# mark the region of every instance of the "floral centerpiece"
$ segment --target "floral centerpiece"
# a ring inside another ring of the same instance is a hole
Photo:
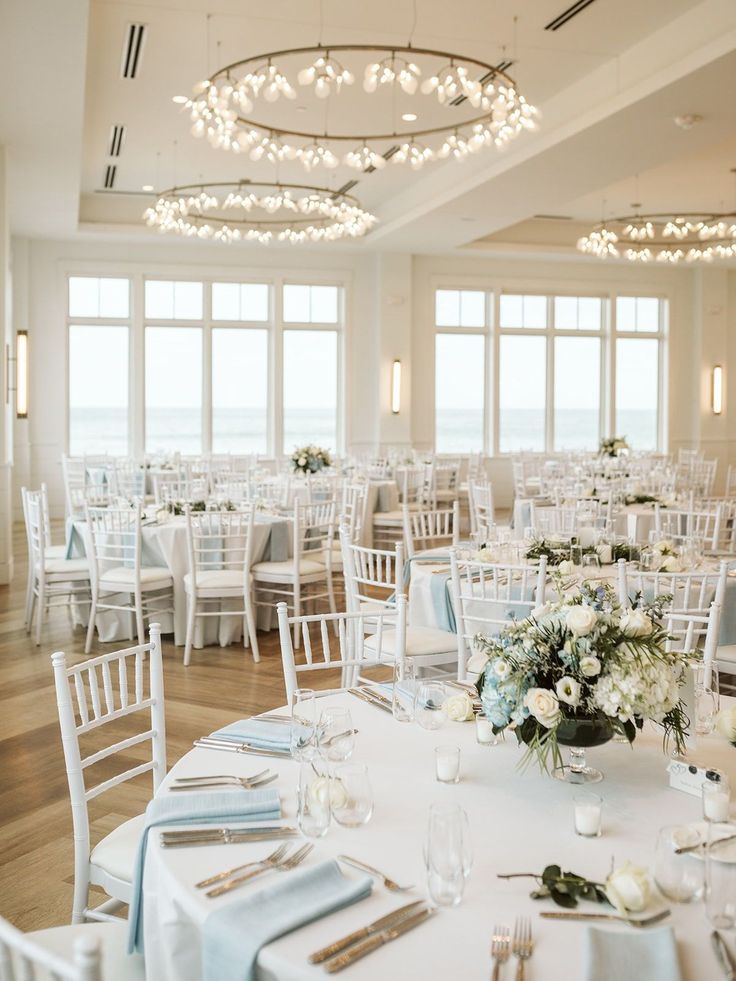
[[[323,468],[330,467],[332,462],[329,451],[315,445],[311,444],[294,450],[291,459],[294,471],[306,474],[320,472]]]
[[[684,677],[685,654],[665,651],[667,635],[658,624],[663,598],[627,609],[620,607],[610,586],[585,584],[564,596],[565,584],[558,575],[556,586],[561,600],[536,609],[526,620],[512,622],[495,638],[476,637],[476,646],[488,657],[477,684],[483,710],[497,734],[509,727],[526,747],[522,767],[535,759],[541,769],[569,782],[579,783],[600,781],[602,774],[585,765],[585,748],[603,744],[619,733],[632,743],[646,719],[662,726],[666,743],[671,736],[681,752],[688,723],[680,698],[680,684]],[[562,768],[560,745],[571,747],[571,765]]]
[[[614,437],[603,438],[600,443],[599,450],[601,455],[613,458],[628,454],[630,447],[625,437],[613,436]]]
[[[662,540],[651,545],[650,566],[651,571],[669,573],[675,573],[683,571],[685,567],[684,563],[680,561],[679,553],[672,542],[667,540]]]

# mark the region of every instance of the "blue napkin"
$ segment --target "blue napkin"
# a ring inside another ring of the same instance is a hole
[[[258,748],[269,750],[276,750],[289,751],[291,726],[288,722],[271,722],[251,718],[234,722],[212,733],[213,737],[238,743],[247,742]]]
[[[221,793],[197,792],[174,794],[164,793],[150,800],[145,813],[145,824],[139,845],[133,877],[133,893],[129,911],[129,928],[128,951],[143,951],[142,918],[142,882],[150,829],[159,825],[205,824],[232,821],[238,822],[280,819],[281,811],[279,793],[274,788],[260,790],[229,790]]]
[[[354,882],[344,877],[335,861],[329,861],[315,867],[279,876],[279,881],[238,902],[232,902],[209,915],[203,927],[202,981],[251,981],[255,976],[256,959],[262,946],[306,924],[368,897],[372,889],[372,880],[368,877]]]
[[[665,927],[624,933],[618,930],[614,931],[591,927],[586,931],[584,981],[620,981],[626,977],[641,981],[681,981],[681,976],[673,927]]]
[[[289,534],[290,530],[287,521],[273,521],[271,524],[268,544],[264,556],[264,561],[284,562],[288,559]]]

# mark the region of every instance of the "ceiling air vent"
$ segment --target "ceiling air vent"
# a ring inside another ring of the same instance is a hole
[[[112,125],[111,130],[108,151],[108,155],[111,157],[119,157],[121,152],[123,142],[125,133],[125,127],[122,125]]]
[[[106,166],[104,181],[104,189],[113,189],[116,176],[116,165],[111,164]]]
[[[562,215],[546,214],[537,214],[532,216],[535,220],[558,221],[565,221],[572,220],[571,216]]]
[[[492,70],[484,74],[478,81],[483,85],[492,79],[498,71],[505,72],[515,63],[511,60],[503,60]],[[454,106],[458,106],[467,101],[467,96],[461,95],[452,100],[450,105]]]
[[[594,0],[578,0],[548,23],[545,27],[545,30],[552,31],[557,31],[594,2]]]
[[[127,28],[123,45],[121,68],[121,77],[127,79],[135,79],[139,73],[146,30],[146,25],[138,23],[130,23]]]

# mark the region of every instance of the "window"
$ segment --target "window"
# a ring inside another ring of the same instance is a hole
[[[336,324],[338,320],[338,290],[337,286],[303,285],[286,284],[283,288],[283,320],[287,323],[313,323]]]
[[[145,332],[145,413],[146,451],[151,452],[177,450],[185,454],[202,453],[202,332],[200,328],[147,326]]]
[[[436,338],[436,364],[441,367],[436,373],[435,389],[436,419],[436,450],[441,453],[478,452],[482,450],[484,441],[484,415],[485,339],[482,335],[470,334],[438,334]]]
[[[212,332],[212,448],[214,452],[253,453],[266,453],[268,449],[268,331],[259,329],[215,328]]]
[[[75,318],[129,318],[129,280],[125,278],[73,277],[69,277],[68,315]]]
[[[69,452],[74,455],[107,453],[124,456],[128,453],[128,360],[129,326],[88,326],[73,324],[69,326]]]
[[[217,321],[267,322],[269,318],[269,288],[267,284],[251,283],[212,283],[212,320]]]
[[[201,320],[203,315],[203,284],[199,282],[180,282],[147,280],[145,284],[145,317],[150,320]]]
[[[603,435],[624,434],[634,448],[649,449],[660,446],[661,367],[666,336],[666,302],[654,296],[587,295],[438,288],[434,296],[435,330],[435,451],[445,454],[482,450],[493,452],[596,450]],[[607,381],[615,379],[612,392]],[[496,379],[490,390],[487,380]]]
[[[335,331],[285,330],[283,338],[283,451],[290,454],[295,446],[313,443],[335,451],[337,446],[338,339]]]

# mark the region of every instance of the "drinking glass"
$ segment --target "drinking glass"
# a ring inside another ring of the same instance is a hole
[[[601,564],[600,559],[597,553],[585,553],[582,557],[582,565],[583,569],[590,568],[600,568]]]
[[[695,727],[696,735],[706,735],[712,733],[715,727],[715,722],[719,707],[719,678],[718,669],[714,666],[710,666],[710,677],[708,681],[705,664],[700,664],[696,666],[695,687],[696,722]]]
[[[426,681],[418,683],[414,704],[414,718],[421,727],[427,730],[437,730],[444,724],[446,717],[446,712],[445,708],[446,696],[444,685],[438,682]]]
[[[317,743],[319,751],[323,758],[332,762],[344,762],[352,755],[355,743],[351,714],[348,709],[337,707],[327,707],[321,712],[317,733]]]
[[[297,689],[293,696],[291,712],[290,747],[292,758],[302,761],[310,760],[315,756],[316,750],[315,740],[316,728],[316,701],[315,692],[310,689]]]
[[[665,897],[674,902],[688,903],[701,897],[703,889],[704,869],[702,860],[691,853],[677,854],[676,849],[698,844],[702,837],[696,828],[685,826],[668,826],[661,829],[658,836],[655,856],[654,879],[659,890]]]
[[[392,713],[395,720],[401,722],[409,722],[413,720],[414,701],[416,688],[416,669],[414,663],[408,660],[394,663],[392,697]]]
[[[583,562],[583,549],[581,545],[573,543],[570,548],[570,559],[573,564],[578,567],[582,566]]]
[[[711,924],[717,929],[733,929],[736,925],[736,851],[732,848],[732,844],[722,844],[717,840],[709,843],[706,849],[704,902],[706,914]],[[725,838],[736,833],[736,825],[724,825],[719,825],[719,838]]]
[[[703,816],[706,821],[717,823],[728,822],[730,805],[730,785],[727,775],[712,769],[707,772],[707,778],[702,785],[702,794]]]
[[[297,821],[300,832],[306,837],[317,838],[324,836],[329,828],[331,817],[331,791],[329,773],[321,762],[301,762],[297,791]]]
[[[472,866],[472,852],[467,814],[459,806],[434,804],[430,809],[424,854],[430,898],[439,906],[456,906],[461,902],[466,881]]]
[[[340,825],[347,827],[357,827],[368,823],[373,813],[374,801],[367,768],[364,764],[343,764],[335,767],[332,780],[331,803],[333,816]]]

